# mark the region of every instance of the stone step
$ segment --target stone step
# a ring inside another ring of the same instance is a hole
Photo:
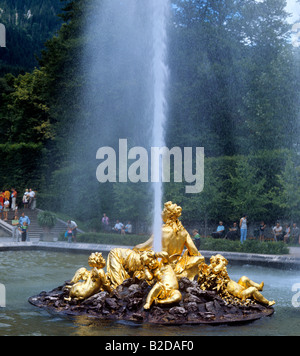
[[[18,212],[18,216],[19,218],[24,211],[25,215],[29,217],[30,221],[30,226],[28,230],[28,235],[30,239],[40,239],[41,236],[44,232],[43,228],[39,226],[37,219],[38,213],[42,210],[38,209],[33,210],[29,209],[20,209]],[[51,230],[51,234],[56,238],[60,237],[59,236],[61,232],[65,233],[67,229],[67,223],[59,219],[57,219],[56,225]],[[0,224],[2,221],[2,226],[5,225],[6,231],[10,226],[12,230],[12,220],[14,219],[14,215],[15,215],[13,211],[9,211],[8,214],[8,220],[3,225],[3,220],[0,220]],[[78,230],[82,233],[84,231]]]

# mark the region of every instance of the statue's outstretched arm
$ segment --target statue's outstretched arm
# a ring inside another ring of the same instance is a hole
[[[197,256],[200,255],[200,254],[194,243],[192,239],[187,231],[185,231],[186,233],[186,241],[185,245],[189,253],[189,255],[193,256]]]
[[[140,251],[144,251],[152,249],[154,236],[152,235],[147,241],[141,244],[137,245],[133,248],[133,250]]]

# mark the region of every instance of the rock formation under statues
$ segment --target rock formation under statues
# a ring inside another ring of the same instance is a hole
[[[93,253],[89,258],[89,264],[92,269],[80,268],[71,280],[50,292],[42,292],[38,295],[29,298],[29,302],[35,306],[44,308],[62,315],[82,315],[100,319],[119,320],[169,325],[174,324],[214,324],[244,322],[255,320],[273,314],[275,301],[268,301],[262,294],[264,283],[257,283],[244,276],[237,282],[230,279],[226,268],[228,261],[220,254],[211,257],[209,266],[195,246],[190,236],[179,220],[182,208],[171,202],[166,202],[162,214],[164,224],[162,228],[162,251],[156,252],[152,250],[153,238],[138,246],[133,249],[126,249],[116,248],[110,251],[106,262],[101,253]]]

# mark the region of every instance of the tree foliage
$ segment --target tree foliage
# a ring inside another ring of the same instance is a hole
[[[169,183],[165,185],[165,199],[175,201],[183,206],[185,222],[190,223],[201,219],[206,223],[220,219],[230,222],[246,212],[253,221],[263,219],[270,222],[280,217],[299,220],[300,210],[298,193],[300,164],[295,149],[299,144],[299,91],[300,75],[297,65],[299,50],[290,43],[284,0],[243,0],[172,0],[173,17],[169,25],[168,61],[171,73],[168,100],[169,111],[166,135],[168,147],[205,147],[205,185],[202,193],[195,195],[185,195],[183,183]],[[100,84],[94,86],[94,77],[88,76],[83,62],[86,47],[93,48],[94,38],[87,38],[84,29],[91,19],[94,9],[90,0],[64,1],[60,30],[46,42],[45,48],[39,56],[39,66],[33,70],[34,61],[30,72],[15,76],[8,74],[0,79],[0,142],[2,168],[0,178],[0,186],[14,182],[22,190],[26,183],[35,184],[40,191],[40,202],[44,208],[56,209],[77,217],[95,218],[104,212],[113,217],[137,221],[144,219],[149,222],[150,190],[141,184],[99,184],[95,177],[95,154],[93,145],[98,134],[102,144],[108,136],[104,123],[115,129],[114,145],[123,134],[130,139],[130,144],[136,144],[131,132],[138,132],[137,141],[141,139],[141,133],[151,126],[147,121],[133,127],[142,112],[134,109],[138,93],[144,93],[143,103],[146,97],[145,87],[136,81],[136,70],[143,72],[147,64],[137,69],[123,58],[121,49],[118,56],[123,59],[121,68],[114,68],[115,60],[107,50],[109,42],[119,46],[117,29],[107,23],[98,24],[100,37],[98,42],[106,62],[95,73]],[[44,40],[54,27],[50,13],[58,9],[58,2],[43,1],[39,11],[45,22],[40,38]],[[38,20],[24,17],[17,23],[6,24],[17,27],[31,36],[38,31]],[[89,110],[89,103],[83,104],[83,93],[88,87],[91,98],[97,102],[96,110],[99,121],[96,128],[90,123],[95,112]],[[116,79],[107,85],[106,74],[114,69]],[[14,1],[16,8],[23,12],[29,9],[21,5],[22,1]],[[51,9],[49,16],[44,16],[46,9]],[[101,11],[102,1],[99,1],[97,10]],[[127,46],[122,42],[122,50]],[[26,51],[19,58],[26,56]]]
[[[52,37],[55,31],[59,29],[61,23],[56,15],[61,11],[62,4],[60,0],[0,0],[0,21],[5,25],[7,42],[6,48],[0,48],[0,76],[11,72],[15,75],[33,70],[38,64],[37,57],[43,47],[46,40]]]

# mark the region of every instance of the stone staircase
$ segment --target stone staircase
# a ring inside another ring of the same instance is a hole
[[[20,217],[23,211],[29,218],[31,223],[29,227],[28,232],[29,239],[39,240],[41,237],[42,232],[43,234],[43,230],[38,224],[37,217],[38,213],[42,210],[37,209],[33,210],[29,209],[20,209],[18,212],[18,216]],[[58,218],[55,226],[51,231],[52,235],[53,233],[54,238],[58,238],[61,232],[65,232],[67,228],[67,223],[59,219]],[[9,229],[12,229],[12,221],[14,218],[14,212],[10,211],[9,213],[8,211],[8,221],[4,222],[3,220],[0,220],[0,227],[9,233]],[[10,234],[11,236],[11,231]]]

